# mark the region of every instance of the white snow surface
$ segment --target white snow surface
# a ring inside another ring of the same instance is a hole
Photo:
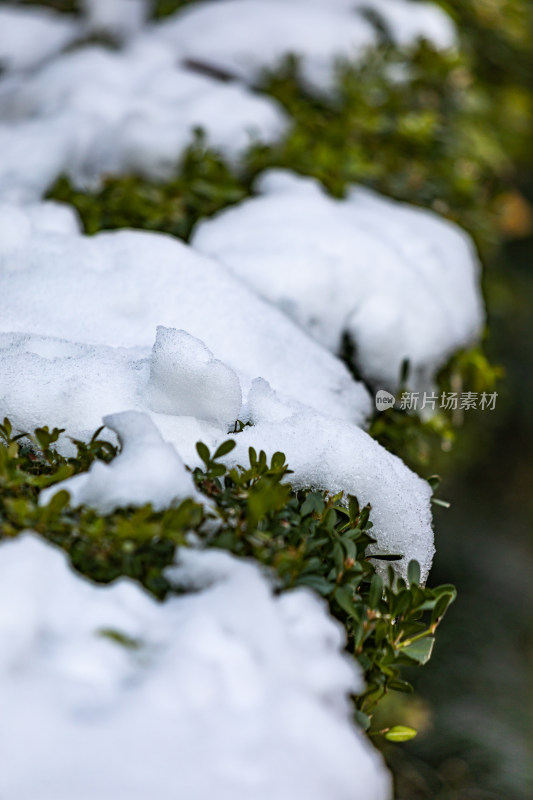
[[[457,349],[475,342],[481,332],[484,316],[479,287],[479,264],[472,241],[461,229],[433,213],[396,202],[362,188],[353,187],[344,201],[333,198],[314,180],[280,170],[271,170],[261,176],[256,187],[258,195],[199,224],[191,242],[198,251],[217,258],[260,296],[279,307],[324,346],[338,353],[344,333],[355,343],[357,364],[365,378],[374,384],[392,389],[397,388],[403,359],[409,359],[411,368],[410,387],[421,391],[431,389],[435,373]]]
[[[88,440],[103,418],[114,432],[126,431],[128,445],[109,467],[95,464],[88,475],[79,475],[42,493],[44,502],[63,488],[70,492],[72,505],[85,503],[106,512],[120,505],[152,503],[160,508],[186,496],[202,501],[184,478],[180,457],[191,469],[201,464],[195,444],[202,440],[212,451],[229,437],[228,430],[235,417],[216,418],[204,413],[207,385],[222,409],[234,401],[234,373],[227,366],[207,355],[204,371],[198,374],[198,364],[188,359],[192,352],[186,348],[183,361],[172,340],[183,340],[195,353],[200,344],[182,332],[160,329],[151,357],[139,357],[141,350],[82,345],[44,337],[15,334],[0,334],[0,417],[8,416],[17,430],[29,431],[46,419],[49,426],[65,428],[71,437]],[[429,485],[355,425],[312,409],[304,402],[275,392],[263,378],[254,379],[238,417],[253,424],[234,436],[237,446],[224,460],[228,466],[248,465],[248,447],[264,450],[269,457],[276,451],[283,451],[293,472],[288,478],[294,486],[356,495],[362,504],[372,503],[372,534],[378,542],[369,549],[373,553],[403,554],[403,560],[394,564],[395,571],[405,578],[409,560],[416,559],[421,565],[422,580],[426,581],[434,552]],[[150,426],[138,411],[148,415],[164,437],[180,453],[175,459]],[[158,397],[175,397],[178,405],[161,414],[159,404],[153,407],[154,387]],[[154,376],[154,364],[163,359],[168,367],[175,358],[176,374],[184,377],[178,389],[173,372],[169,368]],[[68,438],[59,441],[61,452],[72,453]],[[125,414],[106,415],[116,409],[136,409]]]
[[[117,434],[121,447],[120,455],[109,464],[99,461],[94,461],[88,472],[76,475],[41,492],[39,499],[40,504],[46,504],[59,491],[68,491],[72,507],[86,505],[96,508],[101,514],[107,514],[118,508],[130,506],[141,506],[150,503],[157,512],[188,498],[202,503],[204,499],[195,488],[191,473],[187,471],[183,462],[172,445],[164,442],[158,429],[147,415],[134,411],[125,411],[103,417],[103,423]]]
[[[90,33],[107,34],[119,40],[128,40],[140,32],[148,20],[150,5],[149,0],[81,0],[81,7],[84,17],[84,27]]]
[[[296,590],[277,598],[257,567],[220,552],[180,551],[178,566],[170,570],[173,584],[193,591],[159,603],[126,578],[108,587],[96,586],[73,572],[62,553],[28,533],[0,547],[0,749],[2,756],[0,795],[19,800],[140,800],[157,796],[203,800],[215,793],[220,800],[390,800],[390,781],[379,755],[350,721],[349,691],[361,691],[361,678],[354,663],[342,653],[343,631],[327,614],[323,602],[306,590]],[[122,635],[138,646],[126,648],[104,632]]]
[[[67,429],[68,435],[87,440],[107,415],[122,411],[146,412],[190,468],[199,463],[194,444],[201,439],[212,449],[226,439],[237,418],[253,424],[236,437],[238,446],[227,462],[247,465],[247,447],[287,453],[295,485],[354,494],[363,502],[372,502],[377,551],[404,554],[396,569],[404,575],[409,560],[416,557],[426,578],[433,553],[429,486],[358,428],[369,413],[368,392],[350,376],[344,365],[274,307],[262,301],[215,262],[194,252],[190,247],[163,235],[124,231],[87,237],[78,234],[75,217],[56,203],[30,207],[0,207],[0,219],[8,235],[0,241],[0,291],[4,304],[0,342],[0,416],[8,416],[18,430],[28,431],[43,423]],[[120,479],[116,488],[106,483],[115,472],[98,467],[98,476],[75,482],[82,489],[81,500],[98,506],[97,485],[103,505],[116,496],[129,498],[139,490],[128,491]],[[139,486],[146,471],[147,485],[138,496],[163,504],[148,471],[139,466]],[[133,475],[142,456],[130,464],[117,461],[117,475]],[[71,452],[72,446],[65,438],[62,451]]]
[[[276,69],[287,55],[295,55],[300,58],[303,77],[310,87],[323,91],[332,88],[335,76],[335,61],[340,60],[352,60],[361,58],[369,48],[378,43],[375,28],[364,19],[335,9],[312,4],[304,8],[297,3],[274,0],[217,0],[195,4],[152,26],[147,35],[170,44],[182,62],[193,62],[222,72],[252,84],[259,82],[266,70]]]
[[[431,2],[413,2],[413,0],[290,0],[290,2],[307,6],[312,5],[319,7],[361,14],[371,12],[379,18],[380,23],[385,25],[387,33],[396,44],[403,47],[410,47],[420,39],[425,39],[437,48],[443,50],[455,47],[457,43],[457,33],[452,20],[441,7]]]
[[[169,236],[128,230],[91,236],[50,234],[32,226],[21,207],[0,208],[0,224],[10,230],[6,248],[0,238],[0,295],[4,302],[0,330],[56,337],[79,343],[125,348],[143,347],[145,357],[149,358],[158,325],[185,331],[205,344],[214,357],[206,366],[210,376],[204,388],[224,394],[219,414],[238,407],[238,387],[230,372],[215,364],[218,359],[238,375],[243,394],[247,394],[253,379],[259,376],[268,380],[276,391],[292,396],[325,413],[362,424],[370,411],[367,389],[353,379],[343,364],[310,338],[278,310],[258,298],[216,262],[196,253],[191,247]],[[54,361],[53,347],[48,370],[42,357],[32,351],[32,340],[16,339],[11,346],[9,337],[3,351],[9,360],[12,354],[26,365],[20,380],[28,382],[24,391],[28,404],[39,402],[31,396],[30,372],[42,369],[51,387],[62,373],[67,382],[73,362],[58,349],[59,362]],[[85,393],[118,385],[112,374],[121,362],[140,358],[140,351],[126,356],[121,350],[104,352],[81,348],[75,353],[87,362]],[[202,368],[192,340],[165,338],[167,357],[187,364],[193,383],[201,386]],[[17,391],[17,365],[4,364],[3,392]],[[216,417],[216,404],[210,396],[199,409],[200,417]],[[172,411],[155,392],[151,401],[157,411]],[[163,362],[153,365],[152,382],[167,369]],[[99,414],[138,407],[131,404],[98,410]],[[178,404],[180,413],[190,412],[175,395],[170,402]],[[98,380],[98,361],[102,358],[102,378]],[[123,386],[131,385],[133,376]]]
[[[44,8],[10,5],[0,5],[0,67],[7,71],[32,68],[49,57],[59,52],[77,38],[81,31],[80,23],[75,18]]]
[[[449,17],[433,4],[415,3],[407,0],[290,0],[212,0],[187,7],[149,29],[150,34],[171,44],[181,59],[221,71],[250,83],[260,82],[265,71],[275,69],[287,55],[299,57],[303,78],[310,88],[327,91],[333,88],[337,63],[342,60],[358,61],[379,41],[376,29],[365,17],[364,12],[371,9],[383,20],[393,41],[402,46],[412,46],[421,38],[429,39],[435,46],[445,49],[455,45],[455,29]]]
[[[178,67],[174,55],[162,42],[135,42],[121,51],[112,51],[97,45],[89,45],[59,56],[31,75],[17,74],[0,81],[0,197],[37,200],[62,173],[68,175],[77,186],[93,188],[104,175],[134,172],[153,179],[167,179],[172,176],[186,147],[192,143],[195,129],[205,130],[207,142],[233,162],[252,142],[273,143],[289,128],[286,116],[274,99],[255,94],[245,87],[234,82],[225,83]]]

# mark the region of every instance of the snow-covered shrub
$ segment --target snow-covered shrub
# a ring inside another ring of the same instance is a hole
[[[510,128],[523,125],[524,115],[501,93],[477,85],[453,24],[436,6],[407,0],[158,0],[52,0],[0,9],[0,151],[0,287],[5,306],[0,343],[0,411],[10,416],[1,428],[0,477],[1,668],[7,676],[13,736],[0,739],[14,770],[3,773],[0,790],[33,800],[41,775],[48,779],[40,797],[114,800],[168,793],[176,766],[179,796],[295,800],[385,800],[391,789],[378,757],[351,722],[396,740],[411,732],[380,730],[371,717],[381,698],[411,689],[402,670],[428,661],[438,624],[456,594],[452,586],[426,587],[433,551],[431,496],[435,484],[411,472],[394,453],[427,477],[436,451],[450,445],[457,414],[419,417],[396,407],[373,413],[368,389],[417,387],[486,390],[497,376],[479,346],[483,317],[476,257],[468,237],[434,217],[434,211],[465,227],[483,253],[497,240],[494,211],[509,168]],[[289,191],[280,218],[262,228],[247,213],[262,202],[254,195],[283,170]],[[40,758],[32,774],[20,768],[29,709],[39,717],[28,744]],[[23,534],[28,530],[65,550],[83,579],[72,575],[63,556]],[[90,436],[104,415],[111,442]],[[320,230],[328,214],[347,223]],[[371,258],[352,259],[364,239]],[[165,762],[171,740],[182,761]],[[401,208],[375,193],[427,209]],[[127,226],[152,232],[101,233]],[[64,771],[63,761],[75,756],[76,770]],[[43,4],[66,15],[25,8]],[[319,204],[312,214],[304,186]],[[72,206],[78,211],[87,235],[82,237]],[[139,756],[147,732],[147,765]],[[222,239],[205,234],[222,225]],[[135,768],[124,769],[126,748]],[[119,764],[111,761],[117,739]]]
[[[392,567],[403,555],[368,550],[374,544],[371,505],[361,507],[356,497],[293,489],[290,468],[283,453],[277,451],[269,460],[264,452],[249,448],[247,465],[228,468],[224,462],[235,448],[235,440],[227,440],[212,454],[204,443],[196,445],[201,466],[189,473],[169,459],[168,445],[152,435],[153,458],[142,445],[135,465],[134,446],[140,442],[132,429],[132,420],[108,419],[108,424],[129,432],[121,453],[97,431],[88,444],[77,440],[72,457],[60,456],[56,449],[61,430],[36,429],[31,436],[15,434],[8,419],[0,427],[4,447],[0,447],[0,527],[4,541],[30,529],[67,551],[77,571],[98,582],[108,583],[124,576],[134,579],[160,599],[173,592],[166,571],[182,548],[212,548],[257,561],[268,569],[278,593],[306,586],[327,599],[331,613],[345,626],[348,652],[359,662],[365,681],[354,695],[358,722],[368,729],[375,704],[390,691],[408,692],[411,688],[402,673],[403,667],[426,663],[431,654],[435,631],[456,593],[453,587],[445,585],[431,589],[422,584],[420,566],[415,560],[406,565],[405,578],[396,578]]]

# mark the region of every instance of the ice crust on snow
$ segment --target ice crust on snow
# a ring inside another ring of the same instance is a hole
[[[158,325],[182,330],[202,341],[216,358],[237,373],[243,394],[247,394],[253,379],[259,376],[267,379],[277,392],[305,400],[307,404],[323,412],[362,424],[370,411],[369,396],[363,385],[354,381],[344,364],[312,340],[281,312],[255,296],[219,264],[169,236],[142,232],[122,231],[88,237],[74,234],[63,236],[34,231],[29,237],[25,226],[24,237],[13,232],[7,251],[0,240],[0,292],[4,306],[0,329],[7,332],[35,334],[110,347],[144,347],[144,356],[149,358]],[[67,380],[73,362],[36,366],[35,354],[23,352],[26,345],[20,342],[12,353],[24,362],[28,382],[30,370],[42,368],[53,383],[58,367]],[[91,380],[81,377],[88,393],[91,387],[113,385],[114,354],[103,354],[104,372],[100,381],[96,376],[98,357],[85,350],[83,356],[96,372]],[[229,406],[236,407],[236,383],[211,362],[208,370],[218,386],[230,392]],[[14,361],[5,384],[8,391],[17,390],[17,365]],[[98,410],[100,414],[138,407],[131,403]],[[206,410],[211,401],[205,398],[203,416],[216,413]],[[221,402],[220,414],[224,415],[228,407]],[[3,354],[10,358],[10,343]],[[163,410],[158,400],[154,410]],[[130,388],[132,377],[123,385]],[[118,361],[125,357],[119,350]],[[129,396],[134,389],[126,388]]]
[[[121,449],[120,455],[109,464],[96,460],[87,472],[76,475],[41,492],[39,503],[46,504],[59,491],[67,491],[70,496],[70,502],[73,507],[86,505],[96,508],[101,514],[108,514],[118,508],[130,506],[141,506],[150,503],[156,511],[160,511],[189,498],[201,503],[204,499],[196,489],[191,474],[186,468],[174,447],[163,440],[156,426],[147,415],[134,411],[125,411],[103,417],[103,423],[117,434]]]
[[[315,0],[309,3],[298,0],[218,0],[195,4],[152,26],[148,34],[171,44],[182,61],[202,65],[251,83],[260,82],[265,72],[276,68],[287,55],[296,55],[299,59],[303,78],[310,88],[328,92],[333,88],[337,63],[341,60],[360,60],[379,40],[376,28],[360,12],[370,9],[384,20],[392,39],[402,46],[414,45],[419,38],[429,38],[437,47],[448,48],[455,43],[455,30],[448,16],[434,5],[414,3],[406,0]]]
[[[483,308],[479,290],[479,263],[471,240],[462,230],[433,213],[396,202],[359,187],[353,187],[344,201],[330,198],[318,182],[280,170],[271,170],[261,176],[256,187],[259,195],[198,225],[191,244],[201,252],[217,258],[260,296],[278,306],[324,346],[338,353],[344,333],[355,343],[357,364],[365,378],[374,384],[393,389],[397,388],[403,359],[410,359],[412,389],[430,389],[434,375],[454,351],[477,340],[483,323]]]
[[[96,45],[86,46],[57,57],[31,76],[15,75],[0,83],[0,195],[37,200],[61,173],[68,174],[77,186],[94,186],[103,175],[133,171],[150,178],[165,179],[171,177],[185,148],[193,142],[195,128],[204,129],[208,143],[233,161],[253,142],[272,143],[287,130],[289,120],[276,102],[235,83],[225,83],[179,68],[171,51],[162,43],[144,41],[117,52]]]
[[[3,755],[0,794],[20,800],[145,800],[156,795],[203,800],[215,790],[220,800],[295,800],[390,800],[390,782],[380,756],[351,722],[348,693],[362,688],[357,666],[342,653],[343,635],[339,625],[328,616],[323,603],[308,591],[300,589],[277,598],[257,567],[220,552],[180,551],[178,566],[169,572],[175,585],[195,590],[159,603],[126,578],[106,588],[92,584],[72,571],[64,554],[27,533],[16,541],[0,544],[0,656],[1,696],[0,748]],[[103,633],[107,631],[125,636],[138,646],[127,648]]]

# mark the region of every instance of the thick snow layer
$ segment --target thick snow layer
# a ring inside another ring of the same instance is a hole
[[[411,46],[420,38],[430,39],[437,47],[446,48],[453,46],[455,39],[454,25],[445,13],[433,4],[415,3],[407,0],[290,0],[218,0],[189,6],[151,29],[157,36],[172,44],[181,59],[223,72],[251,83],[260,81],[264,71],[276,68],[286,55],[297,55],[301,60],[302,74],[309,86],[322,90],[332,88],[336,64],[340,60],[359,60],[378,40],[376,29],[366,20],[364,12],[371,10],[383,20],[393,41],[402,46]]]
[[[114,432],[126,432],[128,447],[110,466],[95,465],[89,475],[80,475],[43,493],[43,502],[65,487],[71,494],[73,505],[85,503],[106,512],[119,505],[148,503],[162,509],[176,497],[185,498],[192,484],[185,480],[179,461],[159,439],[147,419],[143,425],[140,414],[104,416],[113,410],[132,409],[146,412],[191,469],[201,464],[194,445],[201,440],[212,450],[228,438],[228,421],[201,418],[206,399],[204,374],[198,379],[198,363],[192,361],[186,333],[160,329],[151,359],[139,357],[138,349],[87,346],[35,336],[8,334],[0,336],[0,372],[3,376],[0,391],[0,417],[8,416],[17,430],[30,431],[45,419],[49,425],[64,428],[75,438],[88,439],[101,422],[101,416]],[[312,410],[307,404],[278,396],[261,377],[255,380],[238,415],[253,424],[234,437],[238,447],[225,459],[228,466],[248,465],[248,447],[265,451],[269,457],[279,449],[285,453],[292,471],[290,479],[294,486],[354,494],[362,504],[372,503],[373,534],[378,542],[370,552],[402,554],[405,558],[394,567],[404,577],[411,558],[420,562],[423,581],[427,578],[434,552],[429,485],[356,426]],[[232,370],[208,356],[204,362],[210,375],[210,397],[220,398],[221,409],[233,396]],[[179,405],[163,414],[153,407],[154,368],[164,358],[167,369],[158,375],[156,385],[162,394],[175,395]],[[140,430],[138,443],[131,422],[132,416]],[[175,349],[175,339],[188,345],[184,350]],[[67,439],[63,440],[62,452],[71,452]],[[197,339],[192,341],[193,353],[199,346]],[[154,443],[149,449],[146,444],[147,435]],[[177,387],[175,375],[183,378]],[[169,369],[173,359],[176,373]],[[172,347],[165,349],[170,338]]]
[[[404,559],[394,564],[396,571],[405,578],[409,561],[415,559],[420,563],[422,582],[427,579],[434,552],[431,509],[431,489],[428,483],[410,471],[401,460],[387,451],[361,429],[341,421],[327,418],[299,404],[285,401],[277,397],[265,381],[258,379],[253,386],[248,399],[250,419],[253,425],[234,437],[238,445],[227,459],[233,464],[248,464],[248,447],[271,454],[277,450],[282,450],[293,473],[288,479],[298,488],[311,487],[335,493],[339,491],[356,496],[361,504],[371,503],[372,536],[378,541],[368,549],[372,553],[402,554]]]
[[[131,401],[136,379],[128,363],[142,356],[148,361],[158,325],[183,330],[204,343],[213,355],[192,366],[202,349],[189,338],[158,334],[166,357],[159,358],[157,348],[151,374],[151,406],[154,411],[187,413],[191,411],[171,387],[172,398],[164,397],[173,367],[165,364],[165,359],[187,365],[188,380],[211,391],[216,387],[219,398],[206,397],[198,407],[199,417],[234,423],[228,417],[238,406],[238,386],[231,371],[236,372],[245,395],[255,377],[265,377],[276,391],[301,400],[326,414],[362,424],[370,410],[369,397],[362,384],[355,382],[342,362],[311,339],[277,309],[262,301],[218,264],[171,237],[143,232],[120,231],[91,237],[44,233],[23,222],[23,210],[0,206],[0,225],[5,212],[10,233],[6,248],[0,239],[0,294],[3,304],[0,330],[54,336],[71,341],[117,347],[141,347],[145,350],[128,355],[118,351],[76,349],[77,368],[85,360],[81,376],[83,398],[79,411],[91,408],[91,392],[105,396],[109,386],[121,385],[116,407],[94,407],[99,414],[139,407]],[[60,376],[64,382],[76,367],[76,359],[65,357],[62,343],[43,357],[32,339],[8,339],[3,344],[4,365],[2,394],[19,393],[11,411],[40,403],[31,390],[32,380],[53,387]],[[42,413],[62,404],[60,395]],[[159,395],[154,381],[167,382]],[[113,380],[114,369],[128,373]],[[25,365],[19,382],[17,363]],[[216,365],[217,358],[228,367]]]
[[[387,199],[362,188],[353,188],[344,201],[331,198],[316,181],[279,170],[271,170],[260,177],[257,187],[259,195],[199,225],[191,243],[198,251],[217,258],[262,297],[281,308],[316,339],[335,353],[339,350],[343,334],[348,333],[355,345],[358,367],[370,382],[393,389],[397,386],[403,359],[410,359],[412,388],[428,389],[435,373],[455,350],[469,344],[478,338],[484,317],[479,282],[479,265],[472,242],[462,230],[432,213]]]
[[[81,29],[79,22],[72,18],[45,8],[27,7],[22,8],[14,5],[0,5],[0,68],[8,70],[24,69],[34,67],[42,61],[60,51],[77,38]]]
[[[290,2],[320,7],[364,14],[371,12],[385,25],[388,35],[398,46],[409,47],[416,43],[420,39],[426,39],[439,49],[446,49],[454,47],[457,42],[456,29],[450,17],[436,4],[429,2],[413,2],[413,0],[290,0]]]
[[[81,5],[84,16],[84,27],[89,32],[99,34],[108,34],[120,40],[129,39],[140,32],[148,19],[149,11],[149,2],[145,0],[81,0]]]
[[[31,76],[15,75],[0,84],[0,195],[37,199],[61,173],[68,174],[77,185],[94,185],[102,175],[133,171],[151,178],[164,179],[172,175],[184,150],[193,140],[195,128],[204,129],[208,143],[234,161],[251,142],[270,143],[281,137],[288,125],[285,114],[274,100],[254,94],[244,86],[223,82],[179,68],[171,51],[161,43],[143,42],[117,52],[96,45],[84,47],[57,57]]]
[[[163,440],[157,428],[147,415],[134,411],[126,411],[104,417],[103,423],[117,434],[121,447],[120,455],[109,464],[99,461],[94,462],[87,473],[79,474],[43,491],[38,501],[45,505],[58,491],[65,490],[69,493],[71,506],[87,505],[95,508],[103,514],[107,514],[118,508],[130,506],[142,506],[150,502],[155,510],[163,510],[188,498],[202,503],[202,497],[195,487],[192,477],[174,448]]]
[[[350,720],[348,692],[361,690],[361,677],[342,653],[343,636],[339,625],[328,616],[321,601],[303,589],[277,597],[256,567],[219,552],[181,552],[179,566],[171,571],[175,584],[195,591],[158,603],[126,579],[101,588],[74,574],[61,552],[27,534],[18,540],[0,545],[0,749],[2,756],[0,795],[19,800],[146,800],[157,797],[203,800],[214,795],[221,800],[390,800],[390,782],[380,757]],[[136,644],[127,648],[111,636],[119,634]]]
[[[339,10],[314,5],[303,7],[298,4],[279,0],[216,0],[192,5],[152,27],[151,36],[170,44],[183,62],[193,62],[252,83],[259,82],[265,70],[277,68],[285,56],[296,55],[301,58],[302,74],[310,86],[323,90],[331,87],[334,79],[336,60],[360,58],[378,39],[372,25],[363,19]]]

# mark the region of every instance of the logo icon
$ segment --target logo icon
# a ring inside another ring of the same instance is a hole
[[[376,407],[378,411],[384,411],[394,406],[396,399],[394,395],[385,390],[379,390],[376,394],[375,401]]]

